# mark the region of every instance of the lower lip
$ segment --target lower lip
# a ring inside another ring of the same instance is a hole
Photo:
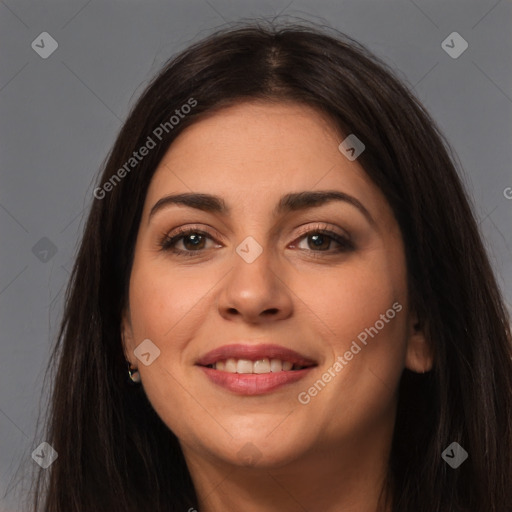
[[[243,395],[258,395],[272,392],[284,386],[298,381],[307,375],[314,367],[310,367],[299,370],[287,371],[282,371],[273,373],[257,374],[245,374],[231,373],[214,369],[207,367],[200,366],[201,369],[212,382],[230,391]]]

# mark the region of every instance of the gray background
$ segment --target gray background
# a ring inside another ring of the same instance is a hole
[[[92,200],[93,181],[127,113],[144,86],[169,56],[230,21],[281,14],[326,23],[357,39],[394,67],[426,106],[458,154],[486,243],[510,309],[512,301],[512,189],[511,160],[512,152],[512,4],[510,0],[437,1],[429,0],[263,1],[195,0],[178,2],[74,0],[65,2],[0,0],[0,177],[0,224],[2,244],[0,250],[0,511],[21,511],[16,499],[20,463],[23,470],[34,464],[30,454],[42,440],[35,431],[45,368],[61,315],[64,290],[88,206]],[[469,43],[469,48],[455,60],[440,47],[443,40],[455,30]],[[58,42],[58,50],[44,60],[30,46],[40,33],[47,32]]]

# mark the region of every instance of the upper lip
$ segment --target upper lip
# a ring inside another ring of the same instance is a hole
[[[295,351],[285,347],[273,344],[245,344],[237,343],[222,346],[212,350],[199,358],[196,364],[202,366],[206,366],[211,365],[219,361],[224,361],[231,358],[236,359],[245,359],[253,361],[260,360],[265,358],[272,359],[278,359],[284,361],[288,361],[301,366],[312,366],[318,364],[314,360]]]

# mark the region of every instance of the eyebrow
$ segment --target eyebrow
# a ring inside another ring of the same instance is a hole
[[[337,201],[341,201],[349,204],[355,207],[364,215],[368,222],[374,226],[376,225],[375,221],[369,212],[359,200],[349,194],[335,190],[326,190],[324,191],[306,191],[287,194],[282,197],[273,211],[274,216],[282,215],[293,211],[297,211],[315,207],[319,207],[330,202]],[[149,214],[148,222],[156,212],[172,205],[180,205],[212,213],[217,213],[223,215],[228,215],[232,211],[221,197],[209,194],[199,193],[182,193],[165,196],[158,200],[152,208]]]

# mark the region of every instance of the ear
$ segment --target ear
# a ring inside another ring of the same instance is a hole
[[[419,322],[416,314],[411,312],[408,321],[408,334],[406,356],[405,367],[416,373],[424,373],[431,370],[433,365],[433,348],[430,342],[426,337],[424,327]]]
[[[130,316],[129,307],[122,313],[121,326],[121,336],[124,354],[127,361],[136,367],[136,359],[133,351],[135,349],[132,326]]]

